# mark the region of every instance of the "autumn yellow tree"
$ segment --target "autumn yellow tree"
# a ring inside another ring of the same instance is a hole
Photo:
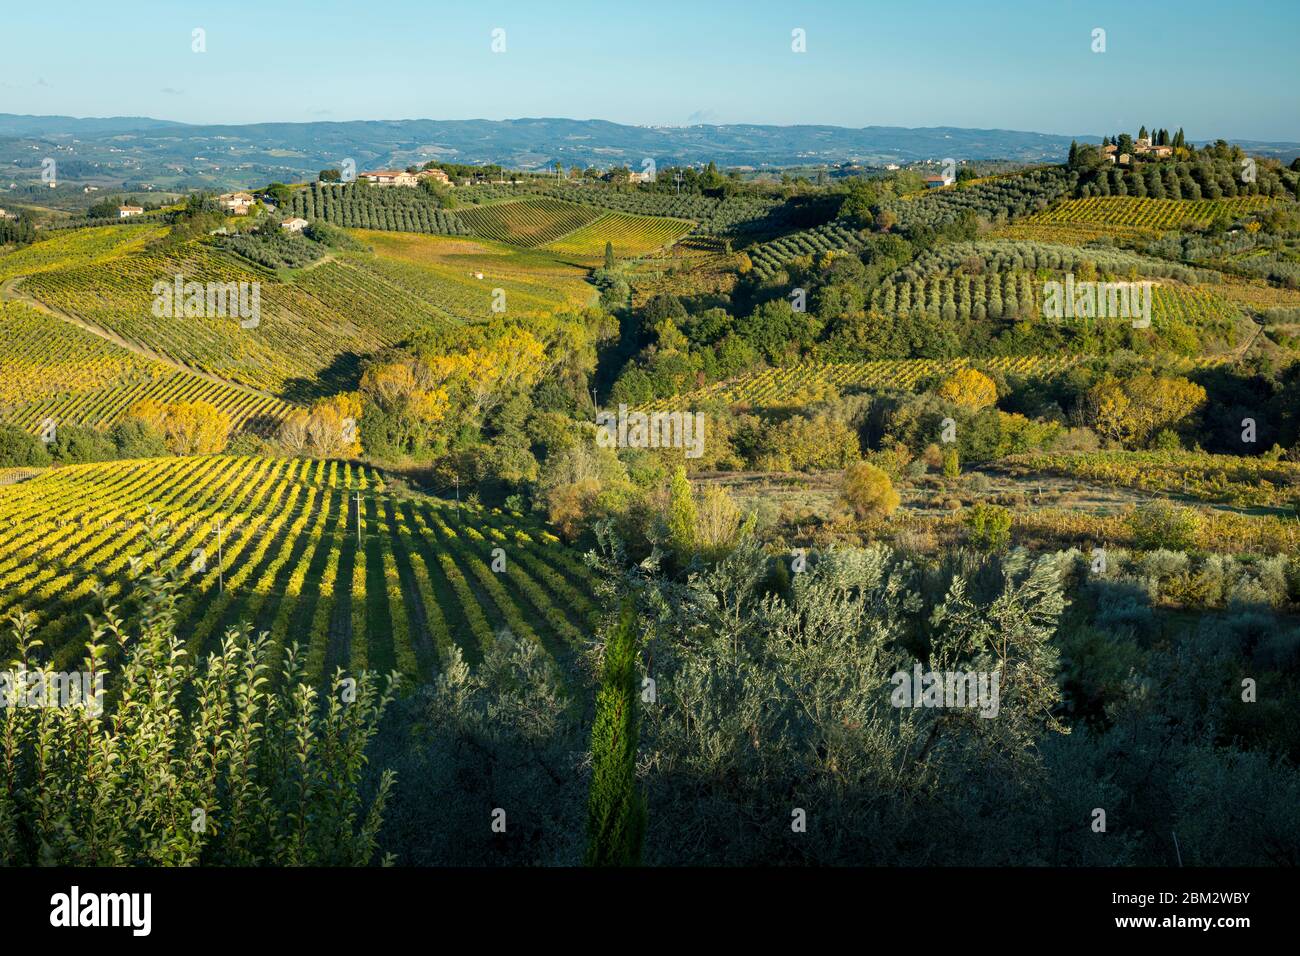
[[[307,427],[310,445],[315,456],[322,457],[355,457],[361,453],[361,445],[357,423],[362,411],[360,397],[354,393],[340,393],[318,401],[312,406]]]
[[[700,494],[696,503],[695,542],[698,551],[707,558],[721,557],[734,548],[738,542],[752,532],[755,526],[755,516],[745,515],[725,487],[718,485],[709,485]]]
[[[167,414],[167,405],[152,399],[144,399],[131,406],[127,413],[127,418],[143,422],[160,433],[164,431]]]
[[[937,391],[939,397],[960,406],[976,410],[993,405],[997,400],[997,388],[993,380],[983,373],[975,369],[967,368],[958,371],[941,384]]]
[[[326,458],[337,457],[354,457],[362,453],[358,423],[362,409],[360,397],[355,393],[341,393],[318,401],[309,410],[297,409],[287,416],[277,432],[276,439],[281,451],[289,455]]]
[[[860,519],[884,517],[896,510],[900,503],[900,498],[889,477],[883,470],[865,461],[861,461],[851,465],[845,470],[840,489],[842,499],[851,507]]]
[[[1102,436],[1133,446],[1145,446],[1162,429],[1175,429],[1204,406],[1208,395],[1202,386],[1180,377],[1142,374],[1126,380],[1109,377],[1097,383],[1086,395],[1086,411],[1092,425]]]
[[[163,429],[168,446],[176,455],[214,454],[224,450],[231,427],[230,417],[205,401],[179,402],[166,407]]]
[[[465,395],[468,415],[478,423],[513,392],[527,389],[537,382],[548,365],[543,342],[528,331],[518,328],[505,330],[492,344],[443,355],[430,355],[420,361],[424,367],[416,370],[417,378],[426,377],[430,388],[441,388],[451,396]]]

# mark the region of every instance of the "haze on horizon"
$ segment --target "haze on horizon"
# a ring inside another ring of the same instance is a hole
[[[50,62],[47,43],[11,43],[0,89],[0,112],[81,116],[145,116],[202,125],[416,118],[427,119],[591,118],[642,126],[729,124],[999,128],[1081,137],[1134,129],[1143,124],[1184,128],[1189,139],[1300,140],[1300,120],[1291,97],[1300,83],[1300,62],[1289,47],[1300,30],[1300,4],[1264,0],[1245,18],[1204,0],[1158,6],[1108,2],[1052,5],[1012,0],[994,16],[976,5],[941,0],[921,8],[902,3],[830,2],[811,9],[770,0],[704,6],[672,0],[641,12],[583,1],[551,5],[502,2],[487,11],[435,10],[417,0],[396,0],[372,10],[333,0],[268,5],[241,0],[189,5],[139,0],[107,6],[78,0],[65,9],[79,27],[59,34],[59,60]],[[9,39],[51,36],[49,8],[24,5],[5,11]],[[792,51],[792,29],[805,30],[807,52]],[[1106,52],[1092,52],[1095,28],[1106,30]],[[202,30],[205,52],[195,52],[194,30]]]

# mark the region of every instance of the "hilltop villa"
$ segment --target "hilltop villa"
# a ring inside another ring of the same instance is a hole
[[[359,178],[365,180],[373,185],[386,186],[396,186],[415,187],[418,182],[416,175],[400,170],[382,170],[378,171],[364,172],[359,174]]]
[[[218,201],[221,208],[234,215],[240,216],[247,215],[254,202],[254,198],[251,194],[244,192],[222,194]]]

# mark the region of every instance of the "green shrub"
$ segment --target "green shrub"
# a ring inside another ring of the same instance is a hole
[[[130,419],[116,424],[109,429],[108,436],[116,450],[116,457],[125,459],[159,457],[169,454],[164,435],[148,423],[139,419]]]
[[[0,424],[0,467],[43,467],[50,464],[50,457],[45,445],[35,437],[16,425]]]
[[[954,478],[958,477],[960,473],[960,467],[958,451],[955,445],[949,445],[943,450],[942,469],[945,477]]]
[[[1011,535],[1012,515],[1008,509],[988,504],[977,504],[970,508],[965,517],[965,523],[969,531],[969,539],[972,545],[983,552],[992,553],[1005,551],[1010,545]]]
[[[1130,529],[1137,547],[1144,550],[1166,549],[1172,551],[1191,551],[1197,547],[1197,540],[1203,523],[1200,513],[1193,509],[1164,502],[1156,502],[1139,507],[1130,517]]]

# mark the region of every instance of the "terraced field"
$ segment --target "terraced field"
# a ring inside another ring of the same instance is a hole
[[[85,613],[97,610],[92,588],[98,579],[128,622],[136,614],[128,573],[130,559],[148,552],[151,531],[162,536],[165,555],[182,573],[178,629],[192,654],[214,649],[227,626],[246,621],[269,633],[277,652],[296,642],[304,648],[310,672],[317,678],[337,667],[395,669],[416,680],[436,674],[454,644],[473,662],[495,641],[537,641],[555,656],[569,654],[587,640],[593,607],[585,565],[539,526],[495,512],[389,493],[377,471],[345,462],[212,456],[134,460],[53,469],[0,489],[0,615],[22,608],[35,613],[40,637],[59,671],[79,663],[86,635]]]
[[[550,250],[562,255],[594,261],[603,257],[607,242],[612,244],[614,255],[619,258],[637,258],[647,255],[675,242],[689,233],[695,224],[686,220],[618,213],[608,213],[546,246]]]
[[[236,430],[247,425],[265,433],[275,427],[291,407],[284,402],[190,374],[140,356],[73,325],[19,303],[0,303],[0,332],[5,344],[0,351],[0,416],[35,433],[47,418],[63,423],[103,427],[118,421],[135,403],[148,397],[164,403],[201,399],[228,413]]]
[[[527,247],[542,246],[597,220],[602,214],[598,209],[549,198],[531,198],[470,208],[458,212],[459,218],[476,235],[486,239]]]

